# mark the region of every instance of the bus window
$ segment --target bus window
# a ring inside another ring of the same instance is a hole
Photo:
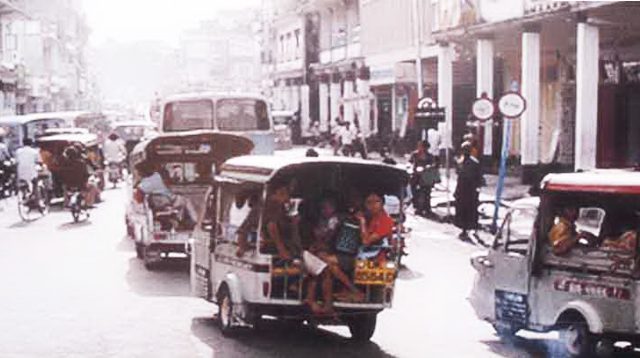
[[[218,102],[216,109],[216,114],[218,129],[224,131],[240,131],[263,130],[270,130],[270,125],[266,103],[264,101],[252,99],[223,99]]]
[[[167,104],[164,111],[163,126],[165,131],[181,131],[199,129],[212,129],[213,125],[213,103],[209,100],[196,100],[192,101],[180,101]]]

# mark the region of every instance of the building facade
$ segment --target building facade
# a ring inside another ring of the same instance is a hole
[[[269,73],[277,105],[303,110],[303,126],[317,120],[325,131],[335,120],[358,121],[366,135],[421,137],[415,130],[414,108],[419,97],[429,97],[446,110],[445,122],[439,127],[445,148],[458,148],[466,131],[474,131],[479,135],[485,164],[495,169],[504,140],[509,139],[510,155],[522,168],[525,181],[537,177],[541,169],[551,163],[570,170],[629,166],[640,160],[640,131],[636,120],[638,113],[639,34],[640,28],[633,19],[639,14],[640,4],[632,2],[575,2],[544,0],[364,0],[290,1],[272,13],[272,23],[277,25],[271,34]],[[508,91],[517,91],[526,99],[527,107],[521,118],[513,120],[509,134],[504,131],[504,121],[498,113],[489,121],[477,121],[471,115],[471,106],[476,98],[484,96],[497,100]],[[298,29],[304,36],[296,38]]]

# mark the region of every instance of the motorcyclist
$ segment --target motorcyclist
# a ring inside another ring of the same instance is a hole
[[[429,143],[426,141],[419,141],[416,150],[411,154],[410,161],[413,170],[410,182],[413,195],[413,203],[417,215],[432,215],[431,202],[431,192],[433,187],[439,180],[439,175],[437,171],[437,163],[433,155],[429,153]]]
[[[127,156],[127,152],[125,144],[123,140],[115,133],[111,133],[106,140],[103,145],[102,149],[104,157],[105,163],[106,164],[116,163],[118,168],[118,173],[117,177],[121,179],[122,168]]]
[[[7,146],[4,142],[4,132],[0,127],[0,171],[1,175],[0,180],[0,198],[4,196],[6,190],[10,188],[13,184],[10,178],[14,170],[12,161],[11,163],[12,158]]]
[[[85,199],[85,202],[88,207],[92,207],[96,201],[99,191],[94,184],[89,183],[89,179],[91,175],[91,169],[88,162],[82,155],[81,151],[74,145],[69,145],[63,152],[63,159],[61,165],[61,179],[67,190],[71,188],[76,188],[82,191]]]
[[[103,153],[106,161],[110,163],[114,162],[117,163],[122,163],[126,158],[127,152],[124,141],[115,133],[111,133],[106,140],[103,145]]]
[[[11,159],[11,155],[9,151],[8,147],[4,141],[5,134],[4,130],[0,128],[0,165],[5,161]]]

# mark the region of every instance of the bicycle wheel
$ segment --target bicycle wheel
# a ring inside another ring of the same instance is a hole
[[[49,211],[50,205],[49,193],[45,186],[41,184],[41,185],[38,186],[38,192],[39,190],[37,204],[39,213],[43,216],[47,215]]]
[[[37,217],[32,209],[31,194],[27,189],[20,189],[18,192],[18,209],[19,215],[24,222],[34,221]]]

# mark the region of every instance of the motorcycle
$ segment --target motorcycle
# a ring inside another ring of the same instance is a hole
[[[411,178],[411,186],[413,198],[413,204],[416,215],[424,216],[426,217],[432,215],[431,206],[431,194],[433,186],[440,181],[437,166],[433,165],[419,165],[414,167],[412,166],[407,170]]]
[[[70,210],[73,218],[74,223],[86,220],[90,217],[89,208],[85,199],[85,191],[80,188],[74,187],[70,187],[67,191],[67,206]],[[98,184],[98,179],[93,174],[89,179],[89,187],[96,187]]]
[[[116,188],[118,183],[119,182],[123,180],[122,167],[121,163],[117,162],[111,162],[107,161],[106,163],[108,181],[113,184],[113,188]]]
[[[16,189],[16,163],[15,159],[11,158],[0,162],[0,199],[8,197],[15,193]]]

